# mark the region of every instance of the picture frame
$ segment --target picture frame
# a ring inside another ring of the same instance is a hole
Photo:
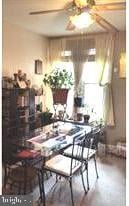
[[[35,74],[42,74],[42,61],[38,59],[36,60],[35,61]]]

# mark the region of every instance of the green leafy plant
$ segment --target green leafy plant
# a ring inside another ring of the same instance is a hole
[[[46,110],[42,112],[41,117],[42,126],[43,125],[45,125],[51,123],[51,120],[53,113],[50,112],[50,108],[49,110],[46,106]]]
[[[43,81],[45,85],[47,85],[51,88],[67,88],[67,89],[71,88],[71,87],[73,84],[73,80],[72,73],[68,74],[70,73],[65,70],[66,69],[61,70],[57,68],[58,69],[54,69],[51,73],[47,74],[45,74]]]

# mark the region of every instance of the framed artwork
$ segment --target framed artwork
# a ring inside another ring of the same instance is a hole
[[[35,60],[35,74],[42,74],[42,61],[40,60]]]

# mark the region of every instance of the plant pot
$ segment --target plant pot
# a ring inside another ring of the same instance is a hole
[[[77,121],[82,121],[83,119],[83,114],[81,113],[77,113]]]
[[[84,122],[87,123],[89,122],[90,116],[91,115],[84,115]]]
[[[60,89],[54,88],[53,90],[52,88],[53,102],[55,104],[62,104],[62,105],[67,103],[68,90],[69,91],[70,90],[66,89]]]
[[[50,123],[51,121],[52,115],[54,114],[50,113],[43,112],[41,115],[41,121],[42,125],[45,125]]]
[[[74,100],[74,106],[77,107],[83,107],[83,99],[85,98],[81,97],[75,97]]]
[[[36,110],[42,112],[42,102],[36,105]]]
[[[63,120],[64,115],[64,111],[62,110],[61,109],[58,113],[58,118],[61,120]]]

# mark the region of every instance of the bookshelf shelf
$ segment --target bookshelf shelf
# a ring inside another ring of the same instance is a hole
[[[2,134],[3,154],[3,158],[8,159],[5,157],[9,156],[10,150],[12,149],[11,145],[10,145],[14,138],[15,139],[20,139],[24,137],[30,133],[31,131],[35,129],[35,93],[34,89],[29,89],[13,88],[9,89],[3,88],[2,91]],[[31,117],[31,122],[30,120]],[[17,149],[16,147],[15,150]]]

